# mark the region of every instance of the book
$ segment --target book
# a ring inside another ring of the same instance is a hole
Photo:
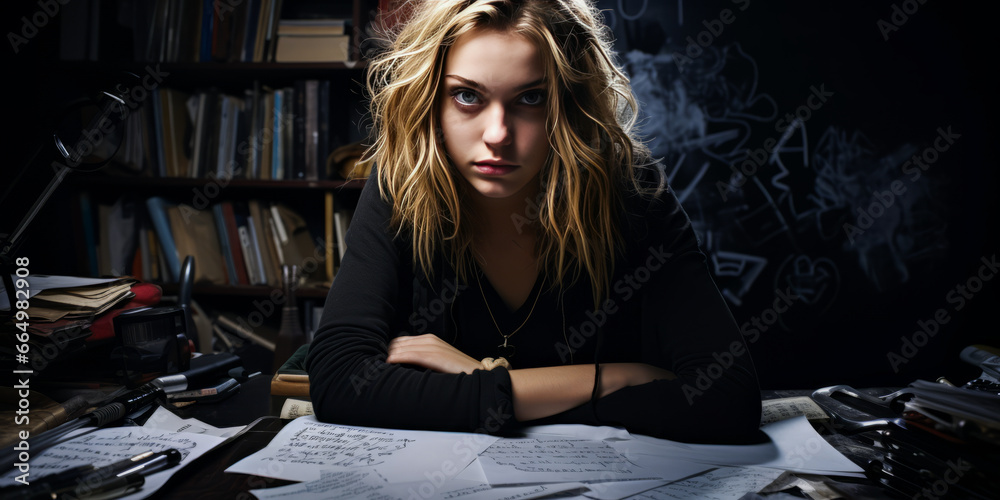
[[[285,35],[343,35],[347,33],[348,20],[341,18],[305,18],[303,19],[282,19],[279,21],[277,34],[280,36]]]
[[[277,43],[277,28],[283,4],[283,0],[270,0],[270,7],[267,18],[267,29],[266,31],[262,57],[264,62],[273,62],[275,59],[275,52]]]
[[[294,105],[296,92],[294,87],[290,86],[284,88],[281,106],[282,120],[281,129],[282,135],[280,143],[281,157],[283,169],[283,174],[279,179],[291,179],[293,174],[294,132],[295,128],[294,124],[296,118]]]
[[[259,174],[257,178],[267,180],[272,178],[273,165],[274,135],[275,126],[274,123],[274,92],[268,88],[262,95],[262,102],[260,108],[261,120],[261,138],[260,147],[258,153],[260,166],[259,167]],[[266,133],[268,129],[272,133]]]
[[[194,256],[194,282],[223,285],[228,282],[220,244],[212,215],[205,210],[199,210],[189,205],[181,203],[167,207],[167,214],[176,246],[176,253],[182,261],[187,255]]]
[[[237,226],[241,242],[241,247],[246,265],[249,279],[251,285],[262,285],[266,284],[266,277],[263,272],[258,249],[248,206],[246,202],[241,201],[233,203],[234,214],[237,222]]]
[[[284,112],[284,97],[286,93],[286,89],[276,89],[273,93],[273,113],[272,117],[273,123],[272,148],[271,173],[270,178],[276,180],[284,180],[284,130],[287,124],[285,121],[287,118]]]
[[[247,203],[249,211],[248,223],[255,248],[255,251],[260,258],[261,275],[265,277],[265,284],[272,286],[280,286],[279,273],[275,271],[280,265],[275,262],[270,240],[267,233],[265,233],[266,223],[261,210],[261,205],[259,201],[255,199],[251,199]]]
[[[274,341],[254,331],[248,323],[239,321],[227,313],[220,313],[215,318],[214,323],[223,329],[229,332],[234,333],[240,337],[273,352],[276,346]]]
[[[254,44],[250,62],[264,62],[265,44],[266,38],[270,35],[269,30],[271,0],[259,0],[259,5],[257,8],[257,14]]]
[[[222,254],[226,265],[227,275],[227,282],[231,285],[240,285],[237,276],[236,263],[233,254],[233,250],[227,229],[225,217],[222,205],[217,203],[212,206],[212,211],[213,217],[221,245]]]
[[[319,84],[319,80],[305,80],[304,85],[304,91],[301,97],[304,104],[302,112],[304,124],[304,152],[302,178],[306,180],[318,180],[319,176],[320,147],[319,140]]]
[[[316,177],[310,179],[310,173],[307,169],[307,180],[319,180],[320,176],[324,178],[329,178],[329,172],[327,165],[331,150],[330,127],[330,86],[331,84],[329,80],[322,80],[319,84],[317,94],[317,148]]]
[[[202,0],[202,11],[200,23],[199,50],[199,56],[198,60],[201,62],[210,62],[212,59],[212,29],[214,22],[214,6],[215,0]]]
[[[251,284],[247,270],[247,266],[244,260],[244,250],[242,245],[238,226],[236,221],[235,210],[231,202],[225,201],[218,204],[223,215],[224,226],[229,240],[230,256],[232,258],[235,270],[236,285],[249,285]]]
[[[262,232],[262,239],[261,244],[266,246],[267,260],[270,266],[269,273],[274,275],[275,279],[274,283],[268,282],[272,286],[281,286],[282,282],[282,271],[283,257],[279,242],[274,233],[274,224],[268,204],[264,202],[259,202],[260,210],[260,228]]]
[[[187,140],[191,135],[193,126],[191,122],[187,108],[191,95],[184,92],[168,88],[159,89],[161,100],[162,145],[163,159],[167,171],[171,177],[183,177],[189,175],[191,162]]]
[[[278,35],[277,45],[274,62],[345,62],[350,60],[350,35]]]
[[[243,39],[239,61],[244,62],[254,62],[255,47],[258,39],[258,29],[261,5],[261,0],[247,0],[247,12],[244,20]]]
[[[102,226],[102,233],[108,234],[104,249],[107,259],[108,268],[104,275],[117,276],[127,275],[132,273],[131,261],[135,253],[136,248],[137,218],[135,203],[131,198],[122,196],[110,206],[105,218],[100,221]]]
[[[163,103],[160,97],[162,93],[160,88],[155,88],[151,91],[152,121],[151,119],[152,127],[151,134],[155,139],[150,145],[152,149],[151,156],[157,165],[162,165],[161,170],[165,170],[169,176],[174,177],[178,175],[173,169],[174,165],[170,165],[165,160],[164,141],[164,116]]]
[[[307,149],[306,112],[306,85],[305,80],[295,80],[292,107],[292,152],[288,178],[294,180],[300,180],[305,178],[305,168]]]
[[[167,266],[167,275],[172,282],[179,282],[180,270],[180,260],[177,253],[177,248],[174,241],[169,220],[167,214],[167,209],[171,204],[163,198],[159,196],[152,196],[146,200],[147,211],[154,228],[160,246],[160,250]]]
[[[310,259],[315,259],[317,252],[312,233],[309,228],[305,219],[300,213],[280,202],[275,202],[270,205],[272,216],[274,221],[284,258],[283,263],[298,265],[300,270],[300,281],[304,282],[313,281],[323,281],[316,271],[306,272],[306,262]]]

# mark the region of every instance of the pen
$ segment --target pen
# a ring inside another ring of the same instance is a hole
[[[133,489],[138,490],[144,485],[145,479],[140,475],[130,475],[126,476],[113,476],[90,482],[84,482],[61,489],[53,489],[50,483],[42,483],[25,487],[7,487],[3,497],[7,500],[50,500],[60,498],[85,498],[97,495],[106,495],[116,492],[124,493]]]
[[[87,496],[114,491],[125,488],[140,487],[144,484],[144,477],[140,474],[120,474],[154,458],[154,453],[150,451],[103,467],[88,465],[74,467],[43,477],[27,486],[21,487],[11,486],[0,490],[0,495],[6,500],[35,500],[59,498],[63,494],[70,493],[77,497]]]
[[[142,475],[150,474],[160,470],[171,467],[179,463],[182,457],[181,453],[176,449],[172,448],[152,454],[135,464],[130,468],[117,472],[117,476]]]
[[[172,448],[158,452],[148,451],[120,461],[101,467],[86,465],[74,467],[43,477],[27,487],[11,487],[1,490],[3,499],[20,500],[51,499],[68,492],[74,492],[79,496],[83,494],[90,495],[135,486],[141,486],[144,482],[144,475],[175,465],[180,462],[181,454],[178,450]]]

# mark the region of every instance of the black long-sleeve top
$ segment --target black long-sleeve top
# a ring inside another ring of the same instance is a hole
[[[455,270],[439,256],[431,278],[413,267],[411,241],[390,228],[391,204],[380,197],[374,172],[364,188],[347,235],[347,251],[326,301],[325,309],[307,359],[311,397],[318,420],[345,424],[414,429],[499,432],[520,425],[513,416],[511,380],[506,369],[478,370],[470,374],[438,373],[418,367],[385,363],[388,343],[395,336],[433,333],[475,359],[501,356],[502,332],[509,333],[527,320],[509,342],[517,350],[510,360],[514,369],[584,363],[643,362],[672,371],[678,378],[629,387],[535,423],[576,423],[623,426],[631,432],[684,441],[737,441],[756,432],[760,417],[759,389],[753,365],[733,316],[712,279],[686,213],[668,188],[654,197],[625,191],[621,224],[626,248],[616,256],[610,289],[595,312],[591,283],[585,276],[560,292],[538,282],[521,308],[511,312],[481,272],[473,268],[467,282],[459,282]]]

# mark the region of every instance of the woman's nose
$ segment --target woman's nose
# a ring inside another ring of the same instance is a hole
[[[507,121],[508,117],[505,109],[499,105],[495,105],[486,111],[485,115],[486,125],[483,134],[483,139],[486,144],[492,147],[504,146],[510,144],[512,137]]]

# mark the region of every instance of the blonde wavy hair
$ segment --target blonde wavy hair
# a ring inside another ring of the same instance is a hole
[[[538,206],[536,254],[547,282],[553,287],[577,280],[584,271],[590,276],[596,306],[610,285],[615,250],[623,245],[618,222],[623,184],[637,188],[634,167],[649,162],[649,150],[632,134],[638,107],[627,78],[614,59],[609,29],[601,22],[599,11],[587,0],[432,0],[405,4],[413,10],[408,22],[386,35],[386,48],[371,61],[367,81],[374,139],[362,158],[362,164],[377,164],[380,194],[393,203],[392,223],[398,232],[409,231],[412,237],[413,263],[431,277],[435,252],[445,251],[463,282],[472,256],[472,215],[464,193],[469,187],[450,164],[440,136],[439,113],[443,66],[449,49],[461,35],[480,28],[521,35],[536,46],[544,60],[547,89],[547,128],[551,154],[539,174],[541,185]]]

